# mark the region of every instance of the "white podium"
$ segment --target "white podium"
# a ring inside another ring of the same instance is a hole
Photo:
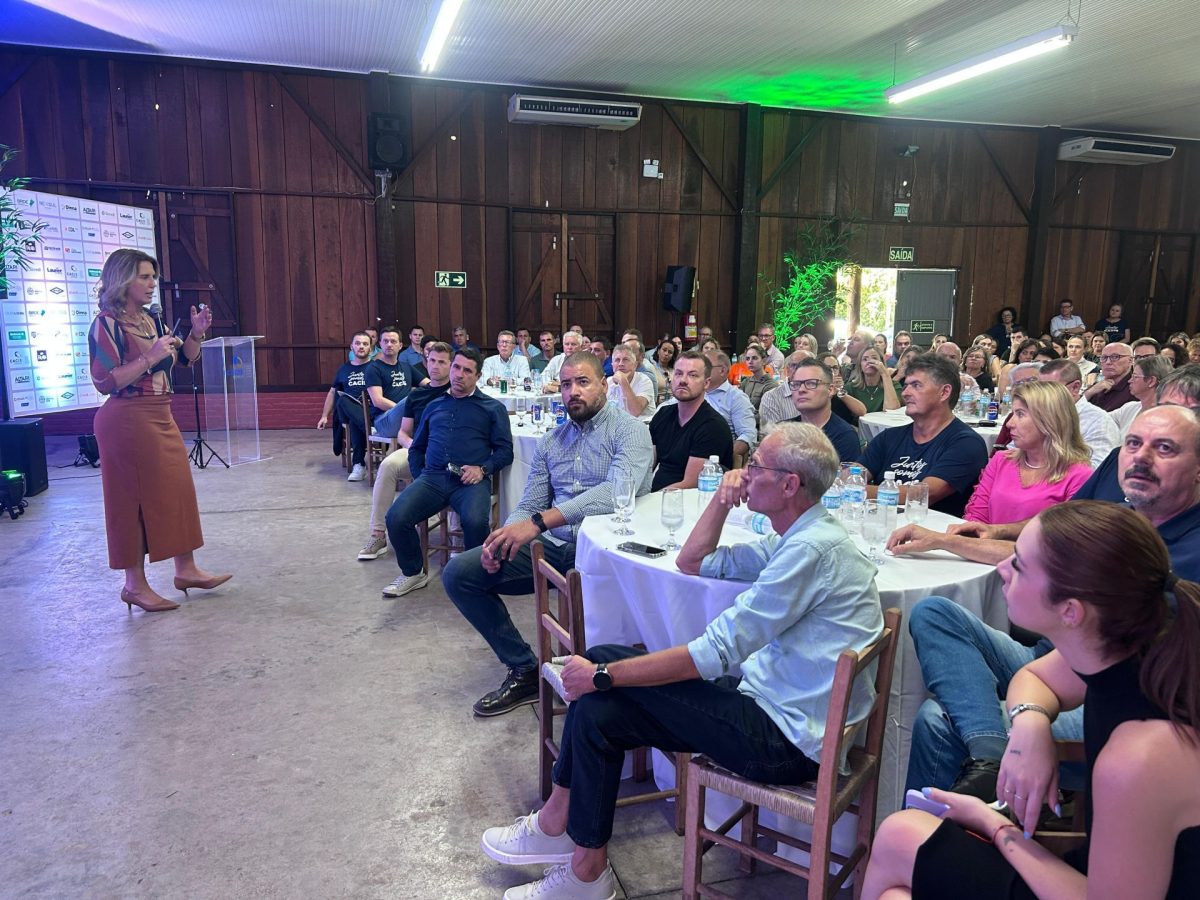
[[[264,459],[260,450],[254,341],[263,336],[214,337],[201,344],[201,356],[204,416],[208,433],[207,437],[214,450],[232,466]]]

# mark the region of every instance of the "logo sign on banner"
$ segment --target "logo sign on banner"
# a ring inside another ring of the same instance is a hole
[[[888,261],[892,263],[898,263],[902,262],[911,263],[915,261],[915,251],[913,247],[889,247]]]
[[[435,287],[440,288],[451,288],[462,289],[467,286],[466,272],[439,271],[435,271]]]
[[[933,335],[935,326],[935,320],[910,320],[910,326],[908,330],[912,335]]]
[[[106,398],[97,394],[90,380],[88,334],[96,309],[95,297],[104,259],[122,247],[140,248],[156,256],[153,213],[150,209],[105,203],[21,189],[11,195],[23,218],[17,222],[18,231],[27,231],[36,222],[44,222],[43,241],[29,243],[30,267],[25,270],[6,260],[5,274],[9,282],[7,297],[0,296],[0,343],[3,351],[3,377],[10,415],[21,416],[99,406]]]

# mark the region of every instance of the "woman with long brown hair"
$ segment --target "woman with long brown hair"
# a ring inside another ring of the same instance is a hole
[[[894,815],[881,825],[863,885],[864,898],[1040,898],[1192,898],[1200,896],[1200,659],[1200,585],[1177,579],[1161,536],[1143,516],[1121,505],[1096,501],[1073,501],[1046,509],[1021,532],[1013,555],[998,566],[1012,623],[1049,637],[1056,648],[1022,668],[1009,683],[1007,702],[1012,726],[996,789],[1011,807],[1020,825],[978,798],[926,788],[926,796],[949,807],[942,818],[912,809]],[[1050,726],[1060,711],[1084,705],[1087,846],[1062,860],[1029,838],[1044,805],[1056,806],[1058,763]]]
[[[109,255],[101,274],[99,311],[89,333],[90,373],[97,390],[110,398],[95,415],[94,426],[99,448],[110,568],[124,570],[125,581],[120,600],[149,612],[171,610],[179,605],[157,594],[147,582],[144,566],[147,553],[152,562],[173,557],[176,589],[213,588],[227,581],[231,575],[215,576],[198,568],[192,552],[203,544],[194,485],[183,440],[171,413],[172,369],[177,361],[187,365],[199,358],[201,341],[211,322],[211,310],[191,308],[191,334],[182,342],[142,309],[153,300],[159,269],[155,258],[138,250],[120,249]]]

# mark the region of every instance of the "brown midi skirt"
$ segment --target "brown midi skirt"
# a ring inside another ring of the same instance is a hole
[[[146,552],[152,562],[194,551],[204,545],[194,485],[186,449],[171,412],[170,395],[153,396],[110,398],[98,411],[93,422],[99,450],[110,568],[122,569],[140,566]]]

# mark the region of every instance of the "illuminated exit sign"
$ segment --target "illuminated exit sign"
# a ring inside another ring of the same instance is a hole
[[[911,263],[915,261],[915,249],[912,247],[890,247],[888,254],[888,261],[892,263]]]

